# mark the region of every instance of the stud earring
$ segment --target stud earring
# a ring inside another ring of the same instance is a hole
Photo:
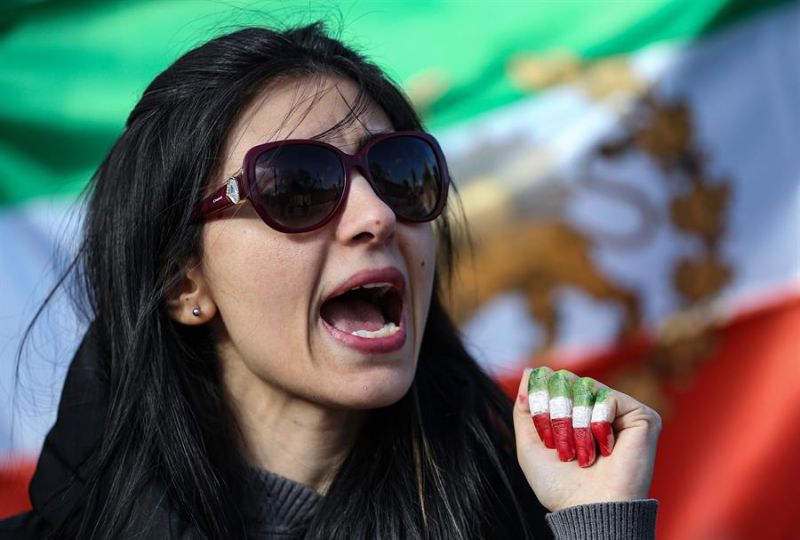
[[[192,310],[192,315],[195,317],[199,317],[201,314],[201,310],[199,306],[195,306]]]

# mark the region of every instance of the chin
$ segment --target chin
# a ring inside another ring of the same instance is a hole
[[[408,391],[413,381],[414,372],[407,373],[390,370],[386,372],[362,377],[355,377],[353,381],[348,382],[347,386],[350,391],[345,395],[340,394],[338,402],[344,407],[359,410],[366,410],[387,407],[399,401]]]

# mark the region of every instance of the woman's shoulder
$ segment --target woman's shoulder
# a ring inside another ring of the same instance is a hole
[[[107,412],[107,389],[100,364],[101,352],[96,340],[94,331],[90,328],[71,362],[61,397],[56,421],[46,437],[29,490],[33,510],[0,521],[0,540],[10,539],[43,538],[58,528],[67,528],[82,516],[87,490],[86,480],[92,476],[96,467],[95,459]],[[129,536],[178,539],[189,539],[197,536],[182,518],[172,509],[164,487],[155,479],[142,486],[130,505],[130,516],[137,518],[131,522],[147,524],[147,532],[136,531]],[[107,492],[106,485],[98,481],[95,486],[101,494]],[[68,532],[60,537],[71,537]]]
[[[196,540],[202,537],[181,518],[178,514],[162,504],[156,504],[155,509],[149,515],[147,531],[130,531],[122,538],[159,538],[169,540]],[[34,509],[0,521],[0,540],[37,540],[44,538],[53,533],[55,525]],[[145,496],[139,508],[133,511],[146,511],[153,508],[154,496]]]
[[[5,519],[0,521],[0,540],[17,540],[38,539],[43,537],[46,530],[46,525],[41,518],[34,511],[29,511]]]

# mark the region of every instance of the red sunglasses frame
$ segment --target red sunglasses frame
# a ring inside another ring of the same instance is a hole
[[[350,176],[352,170],[357,169],[369,183],[376,195],[393,210],[399,219],[406,222],[419,223],[431,221],[440,215],[445,205],[448,193],[450,180],[446,162],[440,146],[434,137],[428,133],[417,131],[399,131],[378,135],[371,139],[355,154],[347,154],[336,147],[322,141],[297,139],[271,142],[258,145],[248,150],[244,158],[242,168],[227,180],[225,184],[199,202],[192,215],[192,221],[199,221],[218,213],[232,206],[241,204],[248,199],[259,217],[270,227],[283,233],[301,233],[321,228],[329,222],[339,211],[347,197],[351,183]],[[272,219],[257,197],[249,197],[255,190],[255,169],[259,156],[263,153],[274,148],[299,145],[320,147],[334,153],[343,167],[344,179],[344,186],[338,200],[329,213],[318,223],[305,227],[292,228],[284,226]],[[399,215],[377,190],[369,169],[367,156],[371,148],[383,141],[400,137],[409,137],[424,140],[433,151],[441,175],[437,204],[430,214],[422,218],[411,218]]]

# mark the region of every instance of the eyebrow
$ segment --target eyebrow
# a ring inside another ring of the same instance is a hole
[[[386,129],[373,132],[367,132],[360,136],[356,141],[355,147],[358,151],[374,139],[394,131],[390,129]],[[325,134],[314,136],[309,140],[317,140],[333,144],[335,141],[336,137],[334,133],[329,134],[325,133]]]
[[[392,132],[391,130],[381,130],[383,131],[368,132],[361,136],[357,141],[359,150],[367,144],[374,139]]]

